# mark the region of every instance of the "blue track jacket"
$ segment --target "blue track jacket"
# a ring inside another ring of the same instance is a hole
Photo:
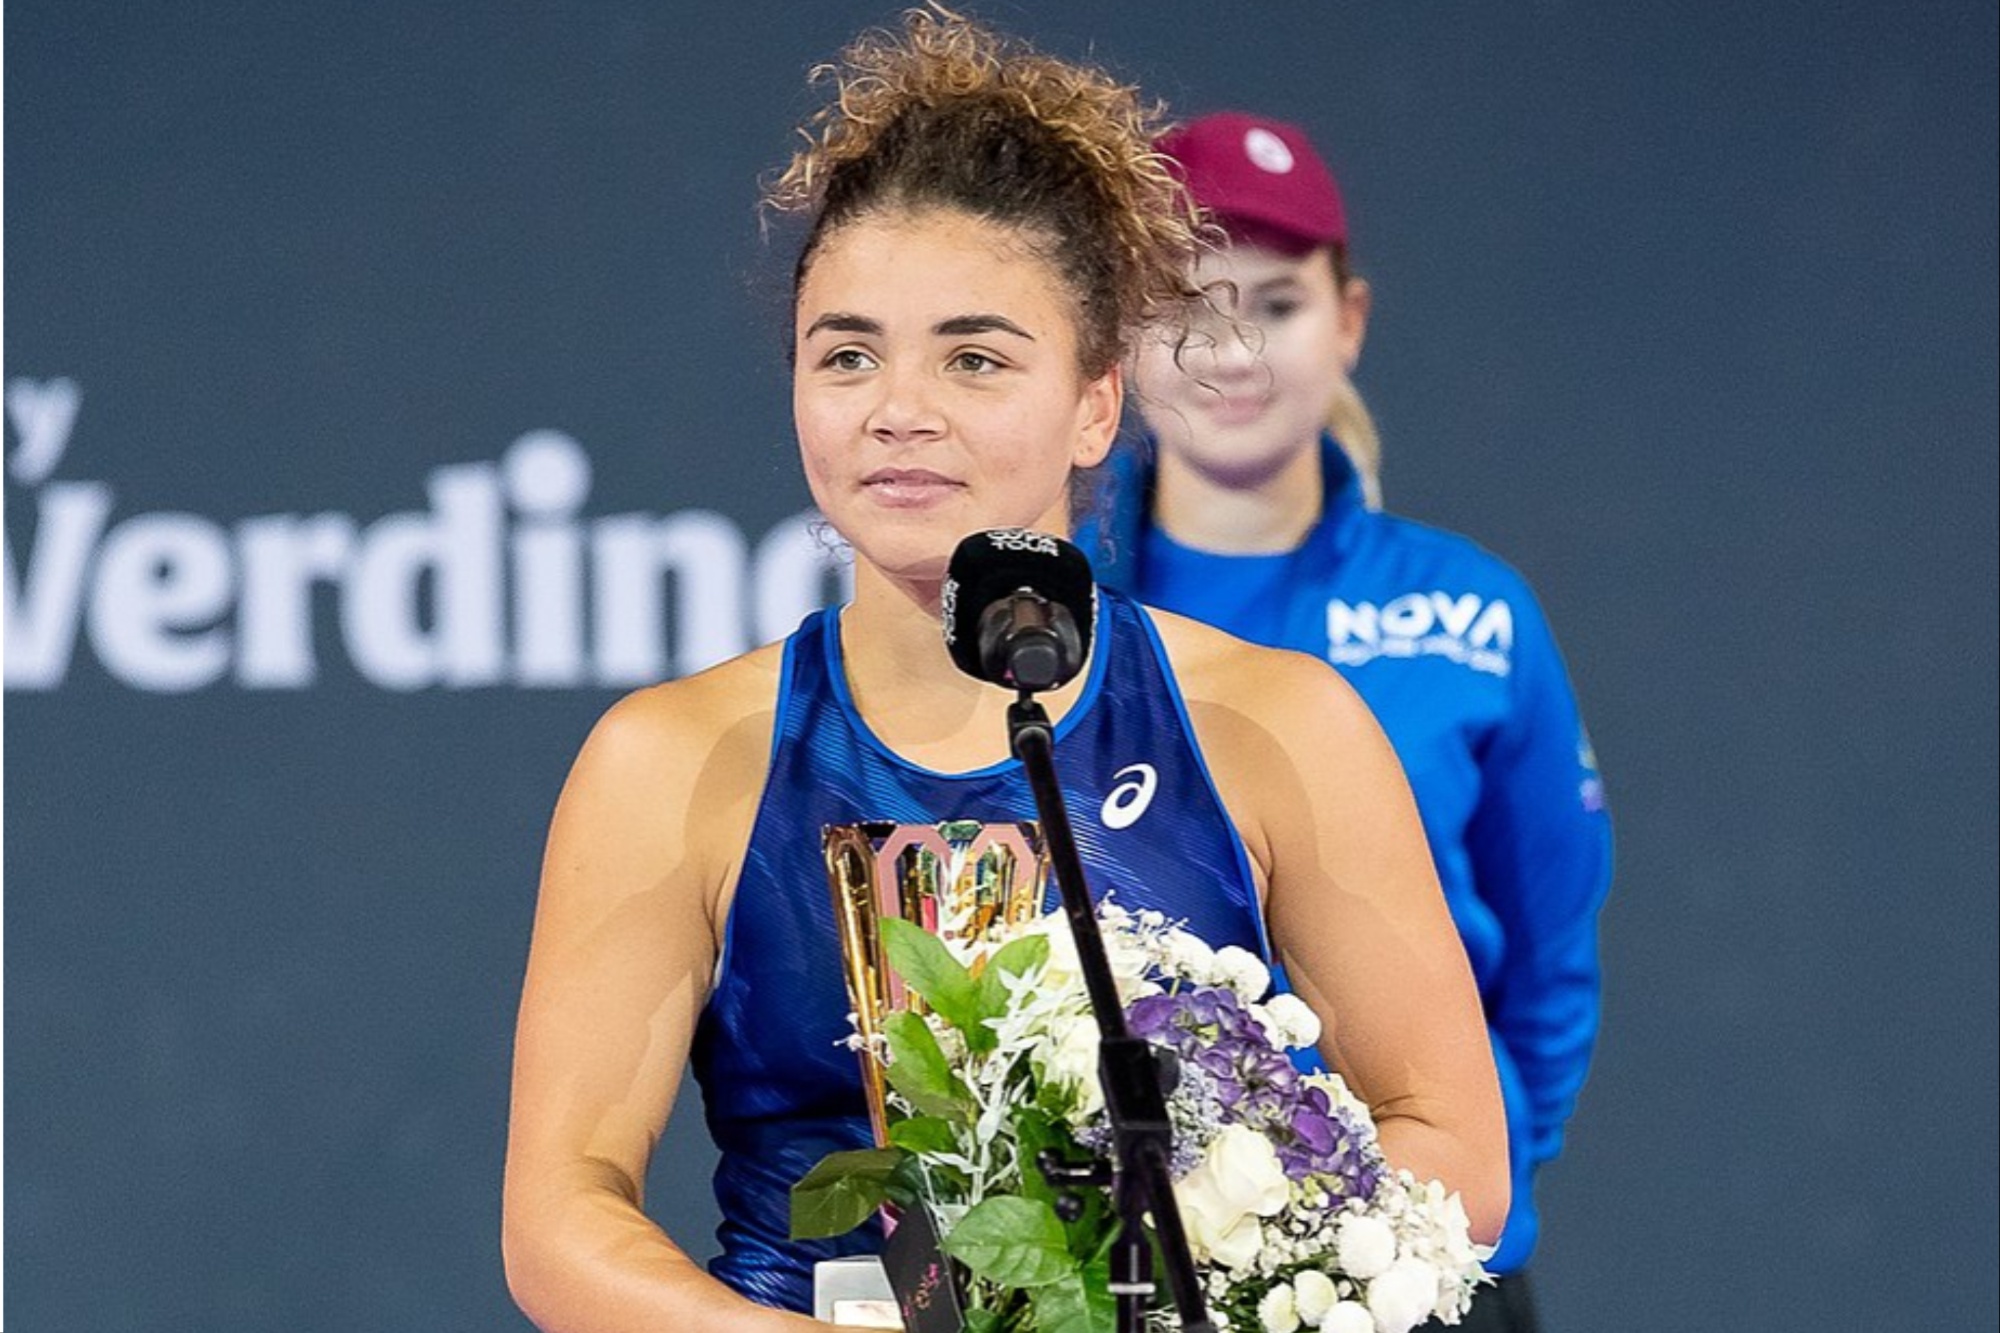
[[[1101,582],[1255,642],[1307,652],[1330,661],[1372,708],[1407,771],[1451,913],[1463,938],[1488,1017],[1507,1114],[1513,1181],[1513,1207],[1491,1270],[1507,1274],[1526,1264],[1539,1226],[1531,1189],[1536,1168],[1559,1154],[1565,1123],[1586,1073],[1599,1018],[1598,912],[1610,883],[1611,841],[1601,782],[1557,646],[1532,592],[1519,574],[1466,538],[1365,508],[1356,474],[1330,436],[1322,442],[1326,492],[1322,519],[1297,550],[1275,555],[1217,555],[1180,546],[1149,525],[1150,446],[1122,443],[1113,456],[1107,509],[1077,534]]]

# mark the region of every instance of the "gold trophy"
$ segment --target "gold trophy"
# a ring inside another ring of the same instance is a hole
[[[884,917],[900,917],[938,935],[958,954],[997,939],[1005,929],[1043,915],[1049,862],[1035,821],[987,823],[957,820],[918,826],[877,821],[823,827],[823,847],[847,986],[857,1031],[874,1049],[889,1013],[922,1005],[887,965],[879,924]],[[881,1065],[868,1051],[862,1051],[863,1080],[877,1144],[887,1143],[886,1082]]]

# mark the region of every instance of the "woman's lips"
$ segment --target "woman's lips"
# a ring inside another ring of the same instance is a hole
[[[880,503],[896,508],[915,508],[937,503],[962,489],[962,484],[944,475],[922,469],[882,469],[863,477],[863,489]]]
[[[1263,394],[1243,395],[1205,395],[1200,402],[1206,415],[1218,425],[1240,425],[1252,423],[1263,414],[1270,401]]]

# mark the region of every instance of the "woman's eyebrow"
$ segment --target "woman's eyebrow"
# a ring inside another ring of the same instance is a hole
[[[884,331],[880,321],[861,315],[844,312],[828,312],[815,319],[803,335],[808,338],[823,330],[846,333],[879,335]]]
[[[934,326],[934,333],[947,336],[961,336],[995,332],[1007,333],[1031,342],[1035,341],[1033,335],[1002,315],[981,313],[957,316],[942,321]]]

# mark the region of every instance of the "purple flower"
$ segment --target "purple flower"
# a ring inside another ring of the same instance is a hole
[[[1169,1105],[1176,1124],[1176,1175],[1198,1161],[1198,1149],[1185,1145],[1190,1135],[1203,1143],[1223,1124],[1237,1124],[1256,1130],[1271,1142],[1288,1179],[1317,1179],[1334,1198],[1372,1198],[1384,1170],[1370,1125],[1358,1123],[1351,1112],[1335,1108],[1324,1090],[1305,1082],[1287,1052],[1273,1045],[1270,1036],[1230,988],[1193,986],[1140,999],[1128,1007],[1127,1020],[1133,1033],[1174,1051],[1181,1065],[1181,1083]]]

